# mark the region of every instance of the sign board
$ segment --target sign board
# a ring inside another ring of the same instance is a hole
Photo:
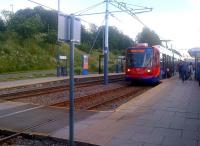
[[[73,25],[74,28],[72,34],[73,32],[74,39],[72,40],[76,43],[80,43],[81,39],[81,24],[80,19],[75,17]]]
[[[58,14],[58,41],[63,42],[63,41],[67,41],[67,20],[66,22],[67,15],[62,14]]]
[[[83,69],[88,69],[88,56],[87,55],[83,55]]]
[[[144,53],[146,51],[143,49],[132,49],[128,51],[131,53]]]
[[[59,13],[58,16],[58,41],[63,42],[68,42],[73,41],[75,43],[80,43],[81,29],[81,23],[79,18],[74,17],[74,20],[73,17],[70,15],[66,15]]]
[[[66,60],[68,58],[65,56],[59,56],[59,59],[62,60]]]

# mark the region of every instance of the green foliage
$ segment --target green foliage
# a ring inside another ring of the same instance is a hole
[[[97,26],[96,28],[93,24],[93,26],[91,26],[90,30],[87,30],[83,27],[82,26],[81,33],[81,43],[78,47],[78,48],[87,52],[89,52],[91,47],[94,42],[97,35],[98,35],[98,37],[94,45],[94,48],[92,49],[102,49],[103,47],[103,40],[104,30],[104,26],[102,26],[98,28],[99,30],[97,30]],[[125,35],[116,28],[117,27],[110,26],[109,29],[109,49],[117,54],[125,53],[124,52],[124,51],[126,48],[130,46],[134,43],[132,39]],[[97,32],[99,31],[99,33]]]
[[[43,24],[42,24],[40,16],[33,16],[29,18],[26,18],[16,15],[11,19],[10,25],[11,29],[18,33],[19,37],[20,35],[22,39],[26,38],[30,38],[32,37],[39,32],[40,32],[43,27]]]
[[[125,52],[125,49],[130,46],[132,46],[134,42],[133,41],[132,39],[125,35],[121,32],[115,27],[110,27],[109,30],[109,46],[110,50],[116,52],[118,54],[117,52],[121,53],[120,54]]]
[[[1,17],[0,18],[0,32],[2,32],[6,30],[5,24],[4,23]]]
[[[66,43],[62,43],[57,45],[57,11],[46,10],[41,7],[36,7],[33,9],[26,9],[20,10],[15,13],[10,12],[5,10],[1,12],[3,18],[0,18],[0,73],[32,70],[51,69],[55,69],[57,64],[56,60],[56,56],[61,55],[67,55],[68,60],[67,64],[69,68],[69,57],[70,51],[69,47]],[[98,38],[91,53],[89,55],[89,72],[91,73],[98,72],[99,56],[102,52],[103,38],[103,34],[104,26],[98,27],[92,24],[88,30],[83,25],[81,31],[81,44],[76,46],[79,49],[75,49],[74,60],[75,58],[74,64],[75,63],[74,69],[76,74],[80,74],[82,67],[82,55],[88,53],[90,50],[98,32],[100,30]],[[133,43],[132,39],[125,35],[114,27],[110,27],[109,38],[110,38],[109,47],[110,52],[109,63],[109,67],[110,71],[114,69],[114,58],[112,52],[116,54],[121,54],[125,48],[129,46]],[[63,61],[59,63],[64,65],[67,63]]]
[[[142,32],[137,35],[137,39],[138,43],[148,43],[149,46],[157,45],[161,45],[161,42],[159,37],[155,32],[150,30],[149,28],[145,27],[144,27],[142,31]]]
[[[45,41],[48,43],[52,44],[56,44],[57,40],[57,32],[55,31],[50,31],[45,37]]]
[[[40,6],[39,7],[35,7],[33,10],[35,15],[39,15],[41,18],[42,23],[44,27],[43,28],[42,32],[48,33],[52,31],[53,32],[57,32],[57,12],[52,10],[46,10]]]
[[[56,61],[55,57],[56,51],[56,40],[57,36],[56,32],[57,28],[57,13],[54,11],[48,11],[39,7],[32,9],[25,9],[17,11],[15,14],[5,10],[1,12],[4,20],[0,19],[0,44],[1,42],[0,51],[0,73],[6,72],[25,71],[29,70],[48,69],[52,69],[56,67]]]
[[[2,9],[1,13],[3,17],[6,24],[10,21],[10,19],[12,16],[12,12],[11,11],[3,10]]]
[[[30,70],[45,69],[43,68],[49,69],[55,67],[55,60],[53,57],[49,57],[53,55],[47,52],[47,51],[43,49],[38,46],[37,42],[30,40],[25,41],[24,46],[19,45],[19,44],[14,42],[8,39],[7,44],[3,45],[1,45],[0,50],[0,72],[6,72],[21,71]],[[31,44],[29,43],[30,41],[31,43]]]

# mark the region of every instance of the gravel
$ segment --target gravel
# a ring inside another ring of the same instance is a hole
[[[16,137],[6,141],[3,143],[0,142],[0,145],[3,146],[68,146],[68,141],[66,140],[54,138],[46,137],[42,136],[28,135],[24,134],[22,135],[16,136]],[[0,139],[1,139],[15,133],[7,131],[4,131],[0,130],[1,136],[0,134]],[[90,144],[79,142],[75,142],[75,146],[98,146],[96,145]]]

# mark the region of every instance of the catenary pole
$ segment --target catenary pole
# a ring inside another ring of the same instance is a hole
[[[57,47],[56,52],[56,59],[57,63],[56,72],[57,76],[60,76],[60,66],[59,53],[59,39],[57,36],[57,45],[56,49]],[[57,22],[59,22],[60,6],[60,0],[58,0],[58,8],[57,15],[58,13]],[[59,28],[57,28],[57,32],[59,32]],[[57,35],[58,37],[58,34]]]
[[[70,40],[71,38],[70,43],[70,101],[69,122],[69,144],[70,146],[74,146],[74,33],[73,35],[74,29],[74,24],[73,26],[75,18],[74,15],[70,15],[71,22],[70,27],[71,27],[70,32]]]
[[[105,22],[105,37],[104,52],[104,84],[107,85],[108,83],[108,57],[109,53],[108,38],[108,26],[109,12],[108,8],[109,6],[109,0],[106,0],[106,7]]]

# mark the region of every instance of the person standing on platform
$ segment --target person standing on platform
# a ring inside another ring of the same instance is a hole
[[[182,61],[180,65],[180,68],[181,78],[183,82],[186,80],[187,65],[185,61]]]
[[[181,79],[181,67],[182,61],[180,61],[177,66],[179,75],[179,79]]]
[[[191,61],[188,67],[189,73],[189,79],[192,80],[193,70],[193,65]]]

